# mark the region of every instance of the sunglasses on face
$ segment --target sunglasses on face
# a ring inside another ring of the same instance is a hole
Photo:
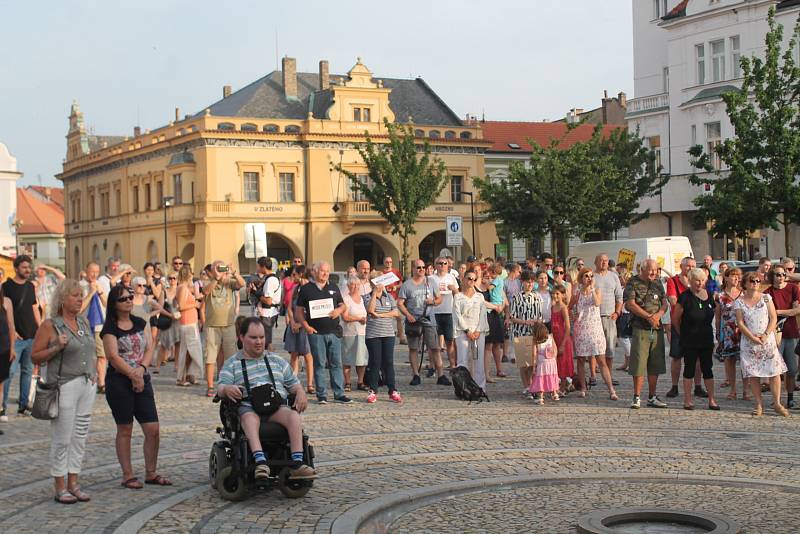
[[[120,297],[116,299],[116,302],[121,303],[123,303],[127,301],[132,301],[134,297],[133,296],[133,295],[128,294],[130,295]]]
[[[168,280],[175,280],[178,278],[174,277],[170,276],[172,277],[168,277]]]
[[[465,280],[468,281],[474,282],[478,279],[474,277],[466,277]]]
[[[788,276],[784,273],[774,273],[774,276],[777,277],[785,277]]]
[[[437,265],[445,265],[448,263],[443,261],[441,262],[437,262]]]
[[[584,278],[589,279],[593,279],[593,275],[587,275],[589,274],[585,275],[584,274]]]
[[[557,275],[560,274],[565,274],[565,271],[561,270],[556,270],[552,272]]]
[[[749,282],[751,284],[760,284],[761,282],[761,280],[759,279],[750,279]]]
[[[415,269],[422,270],[426,269],[425,268],[425,266],[415,266]]]

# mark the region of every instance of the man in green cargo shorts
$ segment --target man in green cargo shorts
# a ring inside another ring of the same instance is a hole
[[[659,399],[656,394],[658,375],[666,373],[664,333],[660,319],[666,311],[668,302],[664,288],[657,276],[658,266],[655,260],[647,259],[643,263],[639,274],[629,280],[623,293],[623,300],[627,310],[633,314],[631,347],[629,372],[633,378],[634,392],[631,409],[639,409],[641,405],[640,397],[645,374],[648,378],[649,397],[646,406],[658,408],[666,408],[667,404]]]

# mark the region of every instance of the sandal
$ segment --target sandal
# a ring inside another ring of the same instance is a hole
[[[351,392],[351,386],[350,384],[346,384],[344,387],[344,391],[347,392]]]
[[[176,382],[176,386],[183,387],[190,387],[191,385],[191,383],[187,381],[183,381],[179,380],[177,381]]]
[[[758,406],[750,413],[754,416],[762,416],[763,414],[763,408],[760,406]]]
[[[57,493],[54,497],[55,502],[62,504],[73,504],[78,502],[78,499],[67,490],[65,489]]]
[[[361,391],[368,391],[369,389],[370,388],[366,385],[362,383],[357,385],[357,389]]]
[[[614,401],[618,401],[618,397],[615,391],[610,394],[610,400]]]
[[[726,397],[727,400],[734,400],[734,402],[737,398],[737,394],[734,392],[730,392]]]
[[[165,477],[161,475],[157,475],[150,479],[145,479],[145,484],[164,486],[170,486],[174,484],[171,481]]]
[[[143,485],[136,476],[131,478],[126,480],[121,483],[121,486],[130,489],[142,489]]]
[[[216,396],[216,389],[212,387],[208,387],[206,393],[206,397],[208,397],[212,398]]]
[[[76,487],[72,489],[68,489],[68,492],[74,496],[79,502],[88,502],[92,499],[90,496],[82,492],[80,487]]]
[[[507,374],[501,371],[499,372],[497,372],[496,375],[497,377],[504,378],[508,376]]]

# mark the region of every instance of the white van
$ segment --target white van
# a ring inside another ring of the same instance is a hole
[[[674,275],[680,271],[680,262],[685,257],[693,257],[693,252],[688,238],[684,236],[668,236],[664,237],[640,238],[590,242],[582,243],[572,248],[567,261],[568,268],[573,267],[578,258],[582,258],[587,266],[592,266],[596,256],[600,254],[607,254],[609,258],[618,264],[626,263],[629,269],[649,258],[655,259],[660,267],[669,275]]]

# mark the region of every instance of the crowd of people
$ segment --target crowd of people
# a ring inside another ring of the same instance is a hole
[[[90,262],[77,280],[68,279],[55,268],[34,264],[26,255],[14,259],[14,275],[0,285],[0,381],[4,381],[1,421],[6,421],[10,381],[19,372],[18,415],[29,415],[33,376],[60,385],[59,414],[52,422],[50,462],[56,501],[67,504],[90,500],[77,483],[96,393],[104,394],[117,427],[116,448],[124,488],[143,488],[131,465],[131,442],[134,418],[144,433],[145,484],[171,485],[171,481],[157,471],[160,426],[151,377],[172,362],[178,388],[204,384],[205,394],[243,401],[240,413],[260,477],[271,476],[257,434],[257,413],[244,390],[271,382],[291,410],[279,410],[269,417],[289,428],[293,456],[292,477],[316,477],[314,470],[302,463],[300,417],[311,395],[322,405],[329,403],[328,388],[334,402],[350,404],[352,389],[366,392],[366,403],[375,404],[383,386],[390,402],[403,403],[395,372],[395,344],[407,345],[412,389],[430,377],[439,386],[451,386],[448,370],[465,367],[482,390],[506,375],[503,363],[516,365],[524,394],[539,405],[573,395],[583,399],[601,377],[610,400],[618,401],[614,371],[626,371],[633,379],[632,409],[640,409],[645,377],[648,384],[647,407],[668,408],[657,392],[658,377],[670,370],[671,386],[665,397],[676,398],[683,388],[683,409],[694,410],[696,397],[706,398],[708,410],[720,410],[713,370],[714,359],[724,362],[727,399],[738,399],[736,363],[740,368],[742,399],[754,402],[753,415],[763,415],[763,394],[770,391],[773,410],[782,417],[798,406],[794,399],[798,361],[800,277],[791,258],[774,265],[763,259],[757,271],[745,273],[722,262],[717,273],[709,255],[698,269],[694,258],[682,258],[679,272],[669,277],[653,258],[634,266],[614,265],[605,253],[596,256],[591,269],[583,259],[565,267],[547,253],[520,263],[471,256],[457,266],[451,257],[412,261],[410,277],[404,278],[389,256],[378,269],[361,259],[337,285],[331,279],[331,264],[322,260],[307,268],[300,257],[279,273],[274,258],[258,258],[256,274],[244,277],[223,261],[213,261],[195,275],[190,264],[176,255],[168,267],[148,262],[139,271],[110,257],[102,274],[99,263]],[[282,341],[288,362],[273,352],[273,340],[280,316],[286,317]],[[625,361],[613,364],[619,346]]]

